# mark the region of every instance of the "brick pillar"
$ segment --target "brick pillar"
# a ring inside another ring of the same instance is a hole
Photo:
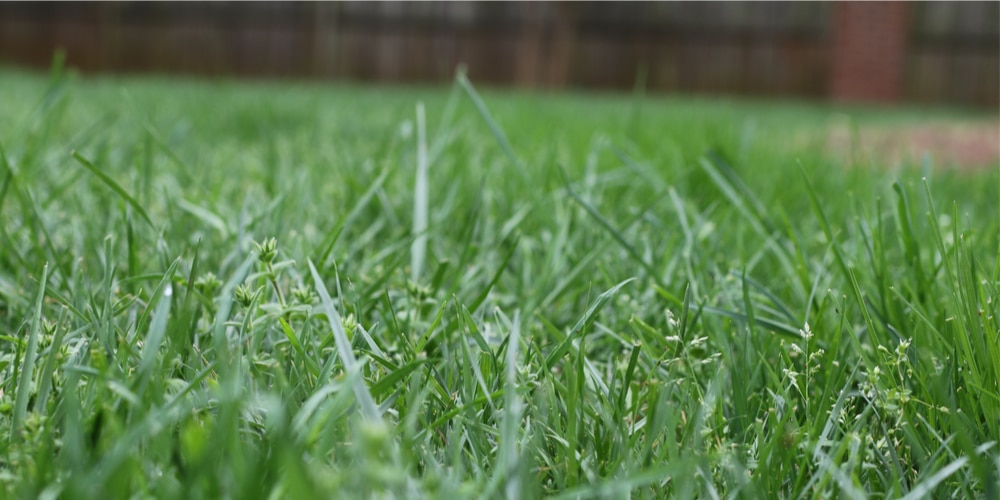
[[[896,101],[902,96],[906,42],[909,18],[907,2],[847,2],[836,2],[832,45],[832,70],[830,78],[830,96],[836,100],[886,102]]]

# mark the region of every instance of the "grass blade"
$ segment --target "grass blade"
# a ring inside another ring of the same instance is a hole
[[[801,335],[798,328],[766,318],[754,316],[752,321],[757,325],[791,340],[801,340]],[[700,310],[707,313],[718,315],[746,322],[750,320],[747,314],[738,313],[710,306],[702,306]]]
[[[651,264],[644,259],[636,248],[630,243],[625,238],[614,226],[610,221],[606,218],[595,208],[584,200],[571,189],[569,181],[567,176],[566,181],[566,190],[568,195],[578,204],[611,235],[614,239],[632,258],[637,263],[647,272],[648,276],[652,279],[662,288],[668,288]],[[567,174],[563,171],[564,176]]]
[[[572,328],[569,335],[551,352],[546,356],[544,365],[546,369],[551,369],[555,364],[570,348],[574,340],[585,332],[596,319],[597,315],[616,293],[627,284],[635,280],[635,278],[629,278],[619,283],[598,296],[594,303]]]
[[[516,155],[506,135],[493,117],[486,105],[464,73],[465,72],[459,72],[456,77],[459,84],[466,92],[483,119],[487,124],[502,149],[509,159],[518,169],[522,176],[527,176],[525,167]]]
[[[963,467],[969,461],[968,457],[963,456],[953,461],[944,467],[937,471],[932,475],[916,485],[909,493],[901,498],[901,500],[915,500],[928,497],[938,485]]]
[[[308,370],[313,377],[318,377],[320,374],[320,367],[305,351],[296,334],[285,318],[279,318],[278,320],[284,334],[300,357],[305,363]]]
[[[468,312],[475,312],[483,302],[484,302],[495,285],[499,280],[518,247],[519,235],[510,246],[510,248],[507,254],[503,259],[497,270],[487,285],[475,299],[473,300],[468,308]]]
[[[39,282],[39,289],[37,294],[30,327],[28,334],[28,341],[24,359],[17,382],[17,387],[14,411],[11,422],[11,438],[19,440],[20,429],[26,415],[30,390],[33,383],[35,359],[37,352],[39,337],[41,333],[42,309],[48,275],[48,263],[43,266],[42,276]]]
[[[519,499],[521,495],[521,478],[518,472],[520,461],[518,444],[519,440],[518,434],[521,426],[521,419],[523,404],[519,397],[517,389],[517,381],[520,341],[520,311],[515,311],[511,332],[507,341],[505,380],[505,402],[502,419],[500,460],[504,468],[497,470],[502,472],[506,479],[505,492],[507,500]]]
[[[172,277],[172,270],[169,275],[164,277],[167,282],[152,317],[148,333],[145,339],[139,365],[136,373],[138,388],[136,392],[140,397],[148,382],[158,358],[159,349],[166,335],[168,319],[173,298],[173,286],[169,282]]]
[[[106,185],[124,199],[130,205],[136,210],[143,219],[151,228],[155,229],[155,227],[145,210],[129,193],[110,177],[77,152],[73,150],[72,155],[74,159],[96,176]]]
[[[227,239],[231,233],[230,229],[222,218],[205,208],[190,202],[180,197],[175,203],[177,207],[193,216],[208,225],[217,230],[223,239]]]
[[[33,410],[37,413],[43,413],[48,400],[52,385],[53,373],[55,370],[58,356],[60,352],[65,334],[65,329],[60,327],[57,323],[55,334],[49,349],[49,354],[40,374],[40,381]]]
[[[332,331],[339,355],[346,371],[355,373],[359,364],[353,352],[351,344],[345,332],[341,318],[335,307],[321,276],[316,269],[311,260],[307,260],[313,278],[315,287],[320,297],[320,307],[326,315]],[[359,373],[353,384],[354,393],[364,417],[369,420],[380,421],[381,416],[370,392]]]
[[[416,112],[417,128],[417,159],[416,178],[414,192],[414,208],[413,231],[414,239],[411,249],[411,280],[415,283],[419,282],[424,267],[427,242],[428,214],[428,165],[424,106],[422,102],[417,104]]]

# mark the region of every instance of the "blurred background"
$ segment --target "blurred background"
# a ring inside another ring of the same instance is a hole
[[[630,90],[638,85],[650,92],[695,93],[832,99],[837,101],[931,103],[995,109],[1000,105],[1000,1],[983,2],[879,2],[851,3],[803,2],[594,2],[590,3],[506,2],[210,2],[0,3],[0,65],[43,68],[50,64],[55,50],[64,50],[68,65],[84,72],[146,72],[248,77],[269,77],[401,83],[438,83],[452,80],[457,66],[464,63],[471,79],[479,84],[536,89]]]

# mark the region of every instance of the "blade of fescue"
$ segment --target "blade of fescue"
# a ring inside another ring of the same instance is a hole
[[[110,177],[88,160],[75,151],[71,153],[74,159],[96,176],[106,185],[118,194],[130,205],[138,212],[145,222],[155,229],[155,226],[142,206],[129,193]]]
[[[314,281],[315,287],[321,299],[321,309],[326,315],[332,330],[338,353],[347,372],[354,372],[358,367],[358,362],[353,353],[351,344],[344,329],[340,316],[336,310],[324,282],[310,259],[307,260]],[[363,415],[367,420],[380,421],[381,417],[373,398],[362,378],[354,378],[353,388]]]
[[[742,217],[758,235],[765,244],[771,251],[788,276],[795,276],[794,267],[788,254],[788,250],[776,238],[778,232],[768,216],[762,204],[742,182],[725,162],[715,153],[701,159],[699,164]],[[791,280],[791,284],[798,286],[797,282]]]
[[[519,354],[520,330],[520,311],[515,311],[512,328],[507,345],[505,406],[501,434],[501,454],[504,458],[506,476],[506,498],[511,499],[519,498],[521,489],[519,475],[517,471],[519,459],[517,434],[521,423],[522,404],[517,393],[517,367]]]
[[[57,357],[60,353],[65,333],[65,329],[60,326],[56,330],[54,337],[50,346],[48,355],[40,373],[39,384],[35,400],[34,411],[40,413],[44,411],[51,391],[53,375],[57,361]]]
[[[157,361],[159,349],[166,335],[168,318],[170,313],[173,291],[173,287],[168,281],[153,314],[148,334],[144,343],[139,366],[136,375],[140,383],[138,391],[141,395],[144,390],[147,382],[152,373]],[[176,266],[171,266],[170,271],[163,277],[167,280],[171,279]]]
[[[228,365],[230,361],[226,333],[227,323],[232,310],[234,299],[234,291],[239,284],[243,283],[251,268],[256,261],[256,255],[250,254],[228,280],[219,295],[220,299],[219,308],[212,329],[212,341],[216,352],[217,360],[224,370],[229,370]]]
[[[571,187],[568,176],[565,171],[560,165],[565,181],[565,188],[568,195],[578,204],[613,237],[616,242],[634,259],[661,288],[667,288],[657,272],[653,267],[629,241],[616,229],[615,225],[590,204],[578,195]]]
[[[511,323],[511,332],[507,340],[507,349],[505,358],[504,383],[504,406],[499,430],[500,436],[498,451],[499,463],[481,498],[497,497],[497,488],[503,485],[505,498],[514,499],[521,498],[522,484],[518,470],[520,457],[518,447],[519,441],[518,437],[524,405],[517,393],[517,377],[520,342],[520,311],[517,310]]]
[[[938,485],[963,467],[969,461],[968,457],[960,457],[947,465],[914,487],[906,496],[902,497],[902,500],[914,500],[927,497]]]
[[[416,107],[417,135],[417,163],[414,200],[413,234],[415,238],[411,247],[411,281],[418,282],[424,266],[427,242],[428,210],[428,164],[424,105],[420,101]]]
[[[513,164],[518,168],[519,172],[522,176],[528,176],[524,165],[518,158],[504,132],[495,120],[486,105],[464,73],[460,71],[456,77],[460,86],[464,89],[483,119],[487,124],[501,148]]]
[[[629,278],[619,283],[598,296],[593,305],[589,308],[584,316],[580,318],[563,341],[553,350],[546,356],[544,365],[546,369],[551,369],[556,363],[570,348],[574,340],[584,333],[596,319],[597,315],[622,287],[635,280],[637,278]]]
[[[42,307],[48,275],[48,264],[46,263],[43,268],[42,276],[39,282],[39,290],[36,298],[34,311],[28,337],[28,343],[23,364],[18,378],[14,412],[11,424],[11,437],[15,439],[26,414],[29,394],[32,382],[35,360],[38,344],[38,340],[41,328],[41,315]]]

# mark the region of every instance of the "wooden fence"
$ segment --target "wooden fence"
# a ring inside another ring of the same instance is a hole
[[[830,93],[834,4],[818,2],[649,2],[550,3],[546,2],[357,2],[334,3],[254,2],[1,3],[0,8],[0,62],[44,67],[58,47],[66,51],[70,64],[84,71],[158,72],[279,77],[306,77],[388,82],[442,82],[451,79],[458,64],[466,64],[472,80],[486,84],[542,88],[629,89],[642,77],[651,91],[823,97]],[[945,102],[997,107],[1000,95],[1000,2],[931,2],[910,5],[901,94],[904,99],[925,102]]]

